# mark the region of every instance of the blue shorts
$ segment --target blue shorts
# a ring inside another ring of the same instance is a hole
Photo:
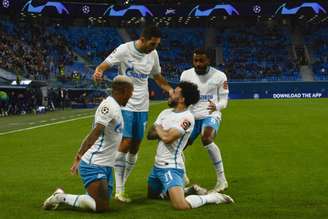
[[[91,164],[91,165],[81,160],[80,163],[79,168],[79,172],[84,185],[85,189],[93,182],[97,180],[107,180],[108,186],[108,195],[110,199],[112,194],[113,188],[113,177],[112,172],[113,174],[113,168],[111,167],[100,166]]]
[[[184,187],[184,182],[183,178],[184,172],[182,169],[170,168],[159,168],[154,166],[148,178],[148,184],[150,191],[151,189],[151,194],[156,195],[158,195],[163,192],[166,193],[170,188],[179,186],[180,187]]]
[[[122,112],[124,123],[123,137],[126,138],[130,138],[136,140],[142,140],[144,135],[145,129],[147,124],[148,116],[148,112],[135,112],[124,110],[122,110]]]
[[[217,119],[216,119],[212,117],[205,117],[207,118],[196,120],[195,121],[195,125],[189,139],[190,142],[192,142],[195,140],[205,127],[210,127],[214,129],[217,134],[220,124]]]

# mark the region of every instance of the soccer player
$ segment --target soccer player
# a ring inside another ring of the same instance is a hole
[[[94,80],[101,80],[104,71],[108,70],[114,66],[118,66],[119,73],[127,76],[132,79],[134,86],[134,91],[132,96],[125,108],[123,108],[122,112],[125,125],[123,132],[123,139],[118,149],[115,164],[115,170],[116,190],[115,199],[124,202],[129,202],[132,200],[125,194],[125,184],[127,179],[136,163],[139,146],[143,138],[146,125],[148,118],[149,103],[148,82],[148,77],[152,76],[156,83],[164,90],[171,94],[173,90],[166,80],[162,77],[158,54],[156,50],[160,42],[161,36],[160,30],[156,27],[150,26],[144,29],[139,39],[135,41],[125,43],[117,47],[96,69],[94,75]]]
[[[133,84],[130,78],[123,76],[118,76],[114,78],[112,85],[112,97],[110,96],[101,102],[95,114],[94,127],[84,140],[75,157],[71,170],[72,174],[77,174],[78,169],[85,188],[88,194],[82,195],[65,194],[62,189],[58,189],[43,203],[43,208],[48,210],[57,208],[62,203],[75,207],[100,212],[108,210],[109,200],[111,196],[113,185],[112,169],[114,165],[114,161],[118,146],[122,139],[122,131],[124,124],[120,106],[125,106],[132,95],[133,89]]]
[[[229,203],[234,201],[229,196],[215,192],[204,195],[190,195],[185,198],[183,176],[184,175],[182,154],[183,150],[186,145],[194,126],[194,117],[188,109],[189,105],[197,103],[199,99],[199,92],[196,85],[188,82],[181,82],[176,88],[169,99],[169,106],[174,107],[161,112],[148,134],[148,139],[159,139],[155,160],[155,164],[148,179],[148,198],[159,198],[164,193],[168,193],[171,203],[175,209],[184,210],[196,208],[208,203]]]
[[[221,110],[227,107],[229,90],[228,89],[227,77],[224,73],[210,66],[210,57],[208,52],[203,49],[196,49],[193,54],[193,68],[184,71],[181,76],[180,80],[196,83],[200,91],[200,98],[199,102],[191,107],[191,111],[195,117],[195,126],[189,140],[188,145],[192,144],[199,134],[201,134],[201,141],[204,147],[208,152],[209,156],[213,163],[216,171],[217,178],[217,182],[214,188],[215,191],[220,192],[226,189],[228,185],[224,172],[224,169],[221,154],[219,147],[215,144],[214,140],[218,131],[221,121]]]

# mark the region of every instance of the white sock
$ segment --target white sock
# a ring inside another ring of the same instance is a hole
[[[205,147],[207,150],[211,160],[212,160],[213,163],[216,171],[217,177],[218,179],[225,180],[224,170],[223,163],[220,151],[218,146],[213,142],[213,143],[206,145]]]
[[[126,156],[125,168],[124,177],[124,187],[125,185],[125,184],[136,163],[137,157],[138,157],[137,154],[128,153]]]
[[[121,152],[117,151],[115,159],[114,169],[115,174],[116,188],[116,192],[117,194],[123,192],[124,192],[124,176],[126,161],[126,153]]]
[[[57,194],[56,196],[57,200],[61,203],[64,203],[71,206],[83,209],[90,209],[94,211],[96,211],[96,203],[95,201],[91,196],[87,195],[82,195],[64,194]]]
[[[185,198],[186,201],[190,204],[191,208],[197,208],[206,204],[211,203],[217,203],[219,201],[217,196],[215,194],[209,193],[211,194],[203,195],[190,195]]]

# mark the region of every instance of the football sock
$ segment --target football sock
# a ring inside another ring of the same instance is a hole
[[[57,193],[56,198],[60,203],[64,203],[71,206],[83,209],[90,209],[94,211],[96,211],[96,203],[95,201],[91,196],[87,195],[81,195],[63,194],[58,194]]]
[[[219,201],[218,197],[213,193],[209,193],[211,194],[203,195],[190,195],[185,198],[188,203],[190,204],[191,208],[197,208],[206,204],[211,203],[218,203]]]
[[[213,142],[213,143],[206,145],[205,147],[207,150],[211,160],[212,160],[213,164],[214,164],[217,176],[217,178],[221,180],[225,180],[224,169],[221,154],[218,146]]]
[[[116,188],[116,192],[117,194],[123,192],[124,192],[124,176],[126,161],[126,153],[121,152],[117,151],[115,159],[114,169],[115,174]]]
[[[135,166],[137,159],[137,154],[128,153],[126,156],[125,168],[124,175],[123,187],[124,187],[127,180],[130,174]]]

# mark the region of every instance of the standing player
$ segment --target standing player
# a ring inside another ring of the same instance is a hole
[[[115,163],[115,169],[116,191],[115,198],[123,202],[130,202],[130,200],[125,193],[125,184],[130,173],[135,165],[137,158],[137,153],[144,134],[144,132],[148,118],[149,103],[148,82],[148,77],[152,76],[157,84],[164,90],[171,94],[173,90],[171,87],[161,75],[161,68],[159,62],[159,58],[156,49],[160,42],[161,33],[157,27],[150,26],[152,27],[146,27],[137,41],[134,41],[123,44],[116,48],[96,69],[94,75],[94,79],[101,80],[103,72],[114,66],[118,66],[119,73],[127,76],[132,79],[134,86],[134,91],[132,96],[125,108],[122,111],[125,127],[123,131],[123,139],[119,147]]]
[[[227,77],[224,73],[210,66],[210,58],[208,52],[201,49],[196,49],[193,54],[193,65],[194,67],[183,72],[181,76],[181,81],[188,81],[197,84],[200,91],[200,100],[198,103],[191,107],[191,111],[195,117],[195,127],[189,139],[188,145],[192,144],[199,134],[201,134],[201,140],[203,145],[207,151],[215,167],[217,178],[217,182],[214,191],[220,192],[224,190],[229,186],[225,177],[222,159],[220,151],[214,140],[219,128],[221,120],[221,110],[227,107],[229,90],[228,89]]]
[[[66,194],[62,189],[58,189],[44,202],[43,207],[48,210],[57,208],[62,203],[78,208],[87,209],[99,212],[107,210],[113,187],[112,169],[114,165],[114,161],[118,146],[122,139],[122,131],[124,124],[120,106],[125,106],[132,95],[133,89],[133,85],[131,79],[125,76],[118,76],[113,80],[112,87],[112,97],[108,97],[101,103],[96,112],[95,117],[94,126],[92,130],[84,140],[80,148],[75,157],[71,170],[72,174],[76,174],[79,168],[80,175],[87,192],[85,195],[78,195]]]
[[[177,87],[169,99],[169,106],[174,107],[161,112],[148,134],[148,139],[159,139],[155,160],[155,164],[148,179],[148,198],[159,198],[160,194],[167,192],[174,208],[181,210],[196,208],[208,203],[229,203],[234,201],[229,196],[215,192],[210,193],[206,195],[190,195],[185,198],[183,176],[184,175],[182,154],[183,150],[186,145],[189,138],[194,127],[194,117],[188,109],[189,105],[197,103],[199,99],[199,92],[196,85],[188,82],[181,82]]]

